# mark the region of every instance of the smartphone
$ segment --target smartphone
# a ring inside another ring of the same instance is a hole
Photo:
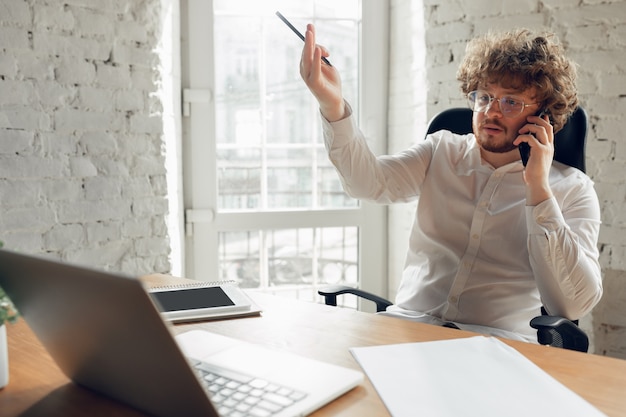
[[[304,42],[305,38],[300,31],[297,30],[282,14],[278,11],[276,11],[276,15]],[[324,57],[321,57],[322,61],[329,66],[332,66],[330,62]]]
[[[526,167],[530,154],[530,147],[527,142],[522,142],[518,147],[523,165],[525,167]],[[547,110],[543,109],[536,114],[537,117],[542,117],[546,114]]]
[[[530,154],[530,147],[527,142],[522,142],[518,147],[523,165],[525,167],[526,167]]]

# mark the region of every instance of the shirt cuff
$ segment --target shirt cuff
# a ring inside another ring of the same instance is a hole
[[[320,113],[322,121],[322,126],[325,143],[327,149],[331,149],[331,144],[333,148],[340,147],[344,144],[349,143],[354,138],[357,128],[356,123],[352,115],[352,109],[348,102],[345,102],[346,109],[345,111],[346,115],[344,118],[334,122],[330,122]]]
[[[551,233],[566,225],[564,218],[556,199],[553,197],[535,206],[526,206],[526,212],[527,226],[529,234],[542,235],[546,235]]]

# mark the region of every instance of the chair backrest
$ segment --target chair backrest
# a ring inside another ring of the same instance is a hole
[[[567,165],[577,168],[583,172],[586,170],[585,159],[585,151],[587,132],[588,127],[587,120],[587,115],[584,109],[580,105],[570,117],[564,126],[555,136],[555,152],[554,159]],[[472,110],[468,108],[450,108],[439,113],[433,117],[429,123],[427,130],[427,134],[433,133],[439,130],[448,130],[458,134],[466,134],[472,132]]]

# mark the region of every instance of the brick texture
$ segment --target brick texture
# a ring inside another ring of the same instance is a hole
[[[155,97],[160,79],[158,50],[161,4],[160,0],[43,2],[27,0],[0,0],[0,151],[0,238],[7,247],[28,253],[43,254],[58,259],[131,274],[170,272],[170,245],[166,227],[167,201],[166,173],[161,114],[155,111]]]

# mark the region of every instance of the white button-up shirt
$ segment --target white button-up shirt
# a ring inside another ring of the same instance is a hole
[[[473,134],[461,136],[447,131],[437,132],[404,152],[395,155],[376,157],[369,149],[352,116],[334,123],[323,121],[325,142],[330,158],[340,175],[345,191],[353,197],[385,204],[418,200],[415,222],[412,229],[406,263],[395,303],[389,312],[408,318],[427,317],[436,321],[475,325],[504,330],[530,341],[536,341],[536,332],[528,322],[539,314],[542,304],[550,314],[577,319],[588,313],[603,295],[597,243],[600,225],[600,208],[592,181],[579,170],[554,161],[550,175],[550,183],[554,197],[536,206],[526,206],[526,187],[522,177],[523,166],[521,160],[496,169],[482,159]]]

